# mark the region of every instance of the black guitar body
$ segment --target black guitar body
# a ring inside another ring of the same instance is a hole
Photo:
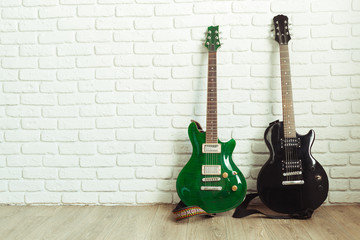
[[[285,152],[285,147],[283,142],[284,136],[283,122],[276,121],[267,128],[264,135],[266,144],[270,152],[270,158],[264,165],[259,173],[257,181],[257,189],[260,198],[267,207],[279,213],[293,214],[309,209],[315,210],[324,202],[327,197],[328,191],[328,179],[326,173],[323,168],[311,155],[311,148],[316,134],[311,130],[305,135],[300,135],[296,133],[299,145],[291,150],[289,155],[289,147]],[[285,159],[289,160],[289,156],[300,160],[302,176],[293,176],[290,178],[284,175],[284,163]],[[303,181],[303,184],[292,184],[286,185],[286,180],[294,180]]]

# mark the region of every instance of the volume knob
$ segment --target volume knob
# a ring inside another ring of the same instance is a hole
[[[235,185],[232,186],[232,191],[237,191],[238,187]]]

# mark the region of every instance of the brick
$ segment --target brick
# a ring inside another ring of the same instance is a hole
[[[123,67],[119,69],[114,68],[112,69],[107,68],[105,69],[96,69],[95,75],[96,77],[96,79],[127,79],[131,78],[132,74],[132,69],[130,68],[125,68]]]
[[[63,69],[70,68],[74,68],[75,66],[75,60],[71,58],[61,58],[57,57],[57,58],[50,57],[39,58],[39,68],[44,69],[60,69],[65,68]]]
[[[98,152],[102,154],[117,154],[132,153],[134,150],[134,145],[131,143],[126,144],[122,142],[110,142],[108,143],[98,143]]]
[[[6,204],[25,204],[24,195],[24,193],[14,193],[6,192],[4,193],[0,193],[0,202]]]
[[[18,55],[18,48],[14,46],[0,46],[0,56],[5,57],[13,57]],[[0,30],[1,32],[1,27]],[[21,57],[21,52],[20,55]]]
[[[144,192],[142,193],[137,193],[137,203],[172,203],[172,197],[171,193],[161,192]]]
[[[95,47],[95,53],[98,55],[111,55],[118,54],[133,53],[133,44],[123,43],[119,44],[96,44]]]
[[[156,181],[154,180],[121,180],[120,183],[120,190],[123,191],[154,191],[156,188]]]
[[[57,82],[53,83],[41,83],[40,86],[40,92],[45,93],[73,93],[76,91],[76,87],[75,83],[62,83]]]
[[[174,21],[175,27],[176,28],[180,28],[199,27],[207,27],[209,22],[212,22],[213,15],[200,15],[198,16],[191,16],[175,17]],[[204,31],[205,33],[205,28]]]
[[[40,107],[22,106],[7,106],[6,109],[6,114],[11,117],[38,117],[41,115],[41,111]],[[5,126],[6,124],[4,120]]]
[[[173,19],[164,17],[165,18],[139,18],[135,19],[134,23],[135,29],[143,30],[146,29],[168,29],[172,27],[173,25],[172,20]]]
[[[40,33],[38,37],[39,41],[39,43],[44,44],[56,44],[67,43],[71,43],[75,42],[75,37],[74,33],[70,32],[52,32],[50,33]]]
[[[110,116],[114,116],[116,113],[116,107],[111,105],[110,106],[104,105],[100,105],[102,106],[84,106],[80,107],[80,116],[83,117],[93,117]]]
[[[6,44],[4,45],[11,44],[36,44],[37,42],[37,33],[27,32],[21,32],[17,33],[2,33],[2,36],[0,40],[2,44]]]
[[[327,52],[313,53],[311,57],[313,63],[334,63],[349,62],[351,58],[351,55],[347,52],[338,51],[334,51],[332,52]]]
[[[59,105],[78,105],[91,104],[95,102],[95,95],[91,93],[85,93],[79,94],[73,93],[75,94],[63,94],[58,96],[58,99]]]
[[[72,181],[73,180],[47,180],[45,183],[45,189],[51,192],[76,192],[80,190],[80,182],[76,180]]]
[[[121,30],[114,33],[114,41],[117,42],[146,42],[152,40],[152,31],[150,30],[141,30],[121,31]]]
[[[131,19],[117,19],[111,18],[113,19],[97,19],[96,22],[96,29],[104,30],[108,30],[112,29],[116,30],[123,29],[132,29],[133,25],[133,20]]]
[[[81,187],[84,192],[108,192],[117,191],[119,188],[119,184],[117,181],[109,180],[84,180],[86,181],[82,181]]]
[[[132,119],[131,117],[125,118],[127,117],[120,117],[122,118],[116,117],[110,117],[102,119],[100,118],[96,120],[96,127],[102,129],[108,129],[119,128],[123,128],[132,127],[133,123],[131,119]]]
[[[111,92],[114,88],[114,82],[112,81],[105,80],[103,81],[87,81],[81,82],[78,84],[78,88],[79,92],[86,93],[105,92]]]
[[[58,80],[63,81],[72,81],[76,80],[78,81],[83,80],[87,80],[94,79],[94,72],[87,69],[74,69],[68,70],[70,69],[65,69],[61,70],[58,70],[56,74]]]
[[[91,143],[63,143],[59,145],[59,152],[60,154],[69,155],[89,155],[96,154],[96,145]]]
[[[241,27],[236,27],[232,28],[231,33],[231,37],[237,39],[261,39],[268,38],[269,34],[269,30],[267,28],[261,27],[257,27],[243,26]]]
[[[328,12],[317,12],[315,13],[308,14],[304,14],[292,15],[290,23],[291,23],[295,26],[302,26],[302,25],[306,26],[313,25],[325,25],[330,23],[331,21],[331,16],[332,14]]]
[[[79,161],[78,157],[70,156],[45,156],[43,159],[43,165],[49,167],[74,167],[79,166]]]
[[[135,152],[138,153],[172,153],[173,149],[173,145],[172,144],[162,143],[136,143],[135,146]]]
[[[37,62],[35,58],[6,58],[2,60],[2,67],[8,69],[20,69],[31,68],[35,68],[38,66]]]
[[[37,9],[33,8],[6,8],[2,9],[2,18],[7,19],[36,19],[37,17]]]
[[[156,5],[155,8],[155,15],[158,16],[170,16],[187,15],[191,15],[192,13],[193,5],[188,3],[179,3],[175,4],[168,4]]]
[[[318,89],[325,89],[327,88],[332,89],[345,88],[349,86],[349,78],[343,77],[344,76],[339,77],[335,76],[329,78],[328,76],[324,77],[311,77],[311,88]]]
[[[188,137],[185,131],[181,131],[181,134],[180,131],[171,131],[163,129],[156,129],[155,131],[155,135],[154,139],[157,140],[177,141],[183,141],[188,140]]]
[[[339,50],[355,49],[359,49],[360,47],[357,43],[360,39],[359,37],[349,37],[345,38],[333,39],[332,42],[331,47],[332,45],[332,49]]]
[[[109,31],[82,31],[76,33],[76,40],[81,43],[85,43],[102,42],[110,42],[112,39],[112,33]]]
[[[116,16],[123,17],[149,17],[153,15],[154,11],[154,6],[150,4],[123,4],[122,6],[118,6],[116,9]]]
[[[110,155],[108,156],[100,156],[102,157],[94,156],[81,156],[80,159],[80,166],[83,167],[115,167],[116,163],[116,157],[114,156],[110,156]]]
[[[18,55],[25,57],[44,57],[51,56],[55,55],[55,48],[54,46],[40,45],[22,45],[24,46],[20,46],[20,54]]]
[[[97,131],[91,130],[84,130],[79,132],[79,137],[80,141],[84,141],[87,142],[87,141],[91,142],[102,141],[110,141],[115,139],[115,132],[112,130],[95,130]]]
[[[60,193],[56,193],[40,192],[38,193],[26,193],[25,196],[25,203],[28,204],[50,204],[59,203],[61,198],[61,194]]]
[[[122,141],[137,141],[137,140],[141,141],[152,140],[153,138],[153,130],[151,129],[120,129],[116,131],[116,139]]]
[[[26,31],[24,32],[31,31],[37,32],[42,31],[54,31],[56,28],[56,22],[48,19],[46,20],[34,20],[30,21],[28,20],[19,22],[19,30],[22,31]]]
[[[331,92],[331,99],[336,101],[349,100],[356,100],[360,99],[358,97],[360,93],[360,90],[356,89],[336,89]]]
[[[350,118],[349,115],[341,115],[335,116],[337,115],[332,116],[331,121],[331,125],[334,126],[353,126],[360,125],[360,119],[358,115],[357,114],[353,114]]]
[[[335,64],[331,65],[331,74],[334,75],[351,75],[360,74],[360,69],[359,71],[360,64],[356,63],[338,63],[340,64]]]
[[[312,2],[311,5],[311,10],[314,12],[319,12],[338,11],[345,11],[348,9],[349,5],[348,2],[350,1],[346,1],[336,0],[331,2],[331,4],[329,4],[329,2],[322,0],[320,1]]]
[[[63,18],[72,17],[76,16],[76,8],[71,6],[53,6],[55,7],[51,7],[39,8],[39,17],[43,19],[44,18],[48,19],[49,18]],[[59,22],[61,22],[63,21],[60,19],[59,19],[58,24],[59,27]],[[72,21],[75,26],[77,23],[73,21]],[[81,19],[76,19],[79,21],[81,21]]]
[[[348,103],[338,102],[340,103],[333,102],[331,103],[313,103],[312,106],[312,112],[315,114],[341,114],[348,113],[350,109],[350,105]]]
[[[127,193],[117,192],[115,193],[100,193],[99,196],[99,202],[102,204],[134,204],[135,202],[135,193]]]
[[[99,5],[101,6],[78,6],[77,11],[78,16],[83,17],[106,17],[113,16],[115,13],[114,8],[111,6],[103,6]]]
[[[357,141],[344,141],[342,142],[331,142],[330,145],[330,151],[333,152],[355,152],[359,151],[360,147]]]
[[[34,155],[14,155],[10,156],[7,156],[7,166],[14,167],[38,167],[42,166],[42,157]]]
[[[0,171],[0,179],[20,179],[22,176],[22,169],[18,168],[11,168],[7,167],[9,168],[1,168]]]
[[[132,179],[134,176],[134,169],[130,168],[123,167],[123,168],[116,167],[114,168],[101,168],[97,170],[97,177],[100,179]]]
[[[52,168],[48,168],[28,167],[23,169],[23,178],[28,179],[56,179],[57,177],[57,169]]]
[[[40,133],[39,133],[35,131],[22,131],[16,130],[18,131],[9,131],[5,132],[5,140],[8,142],[26,142],[35,141],[35,142],[40,140]]]
[[[58,152],[58,148],[56,144],[52,143],[41,143],[35,142],[33,143],[26,143],[21,146],[22,153],[27,154],[55,154]]]
[[[56,78],[56,72],[52,70],[44,70],[36,69],[32,70],[28,69],[24,69],[19,71],[19,78],[20,80],[29,81],[54,81]]]
[[[61,129],[73,130],[76,129],[90,129],[94,128],[94,121],[91,119],[74,119],[68,118],[70,119],[60,119],[58,123],[58,128]]]
[[[56,120],[52,119],[22,119],[21,121],[21,125],[23,129],[55,129],[57,124]],[[16,125],[17,126],[18,122],[14,122],[14,120],[12,120],[14,128],[18,128],[14,126]],[[3,123],[0,122],[2,125]]]
[[[298,51],[302,52],[306,52],[325,51],[329,50],[331,47],[331,42],[330,40],[318,39],[310,39],[312,40],[308,40],[296,41],[292,42],[292,48],[291,48],[294,52],[298,52]]]
[[[48,142],[74,142],[78,140],[78,135],[76,132],[72,131],[67,131],[63,130],[59,131],[53,131],[47,130],[41,132],[41,141]]]
[[[96,171],[95,169],[81,168],[62,168],[64,169],[59,169],[59,175],[60,179],[94,179],[96,176]]]
[[[143,128],[166,128],[170,126],[170,119],[168,118],[162,118],[147,116],[149,117],[144,117],[140,116],[142,117],[135,117],[134,120],[134,126],[138,128],[140,127]]]
[[[40,191],[43,189],[44,183],[41,181],[28,181],[21,180],[17,181],[9,181],[9,191],[16,192],[35,192]]]
[[[231,12],[231,3],[229,2],[212,2],[208,3],[208,2],[206,3],[195,3],[193,7],[193,10],[195,14],[210,14],[223,13],[227,13]]]
[[[270,7],[270,3],[262,2],[234,2],[232,5],[232,11],[236,13],[264,13],[268,12]]]
[[[66,193],[62,194],[61,201],[62,203],[69,204],[94,204],[98,203],[98,195],[97,193],[85,192],[72,192],[70,193]]]

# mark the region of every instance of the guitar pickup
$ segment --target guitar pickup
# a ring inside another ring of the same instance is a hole
[[[304,180],[295,180],[291,181],[282,181],[282,185],[302,185],[304,184]]]
[[[210,191],[221,191],[222,189],[222,187],[220,186],[201,186],[201,190]]]
[[[221,165],[202,165],[202,175],[221,175]]]
[[[206,178],[202,178],[202,181],[205,182],[217,182],[221,180],[221,178],[219,177],[210,177]]]
[[[221,153],[221,145],[219,144],[211,144],[206,143],[202,144],[202,152],[205,153]]]

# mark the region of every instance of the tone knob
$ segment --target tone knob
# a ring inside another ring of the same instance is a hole
[[[322,176],[320,175],[315,175],[316,182],[317,181],[321,181],[322,180]]]
[[[319,185],[318,188],[319,191],[323,191],[323,189],[324,189],[322,185]]]
[[[223,178],[227,178],[228,177],[228,173],[226,172],[225,172],[222,174]]]
[[[238,187],[235,185],[232,186],[232,191],[237,191]]]

